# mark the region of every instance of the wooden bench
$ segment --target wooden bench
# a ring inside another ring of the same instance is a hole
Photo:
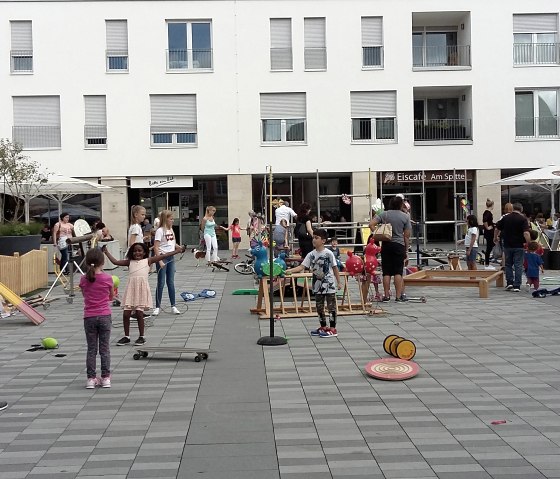
[[[453,271],[435,270],[422,270],[404,277],[405,286],[422,286],[465,287],[479,287],[479,298],[488,298],[489,294],[489,284],[495,281],[496,287],[504,287],[504,275],[502,271],[496,271],[476,270],[465,271],[457,270]]]

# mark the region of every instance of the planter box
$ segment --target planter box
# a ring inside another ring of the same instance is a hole
[[[18,252],[21,255],[33,250],[39,250],[41,246],[41,235],[28,235],[26,236],[0,236],[0,255],[10,256]]]
[[[38,289],[48,287],[48,275],[45,267],[48,255],[45,247],[43,250],[33,250],[21,256],[17,253],[13,256],[0,256],[0,277],[4,284],[18,295],[22,295]]]

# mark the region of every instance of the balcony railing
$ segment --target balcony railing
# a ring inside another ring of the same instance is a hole
[[[106,69],[108,72],[113,71],[128,71],[128,51],[124,50],[119,51],[113,50],[114,51],[106,50]]]
[[[560,138],[559,134],[560,132],[560,121],[558,116],[545,116],[543,117],[526,117],[516,118],[516,138],[521,139],[533,139]]]
[[[155,146],[194,145],[197,143],[197,130],[195,125],[154,125],[152,124],[150,128],[151,138],[151,144]]]
[[[537,65],[560,64],[560,43],[515,43],[513,51],[514,65]]]
[[[304,50],[305,70],[326,70],[327,66],[326,48],[318,48],[306,47]]]
[[[270,50],[271,70],[293,70],[293,64],[292,47],[286,48],[271,48]]]
[[[413,67],[418,68],[431,68],[454,67],[471,67],[470,45],[451,45],[449,46],[433,46],[413,47]]]
[[[191,70],[204,69],[208,70],[213,68],[213,49],[186,49],[184,50],[166,50],[167,64],[167,70]]]
[[[94,149],[105,148],[107,147],[107,125],[88,125],[84,127],[84,133],[85,147]]]
[[[11,56],[11,73],[24,72],[33,72],[33,50],[12,50],[10,54]]]
[[[61,131],[60,126],[12,126],[12,138],[14,142],[22,145],[24,149],[53,149],[61,147]]]
[[[365,47],[362,47],[362,66],[365,68],[378,68],[383,67],[384,58],[383,46],[369,46]]]
[[[447,141],[472,140],[471,123],[471,119],[437,119],[433,120],[414,120],[414,141]]]

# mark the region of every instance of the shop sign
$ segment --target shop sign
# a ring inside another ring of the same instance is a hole
[[[152,176],[148,177],[131,177],[131,188],[193,188],[193,177],[189,176]]]
[[[465,176],[465,170],[443,170],[439,171],[417,171],[401,172],[397,171],[382,172],[382,184],[393,184],[409,182],[446,182],[472,180],[472,171],[467,171]]]

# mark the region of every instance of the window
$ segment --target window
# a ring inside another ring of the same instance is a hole
[[[57,149],[61,147],[60,117],[60,96],[25,96],[23,97],[13,97],[14,124],[12,134],[13,141],[22,145],[24,149]]]
[[[127,20],[106,20],[106,44],[107,48],[106,53],[106,72],[128,72],[128,39]]]
[[[93,96],[89,95],[84,97],[85,115],[84,138],[85,148],[100,149],[107,147],[107,130],[106,107],[106,97],[103,95],[97,95]]]
[[[10,21],[11,31],[11,50],[10,54],[11,62],[11,73],[29,73],[33,72],[33,57],[32,34],[32,21]]]
[[[362,64],[363,68],[382,68],[384,60],[383,57],[383,21],[382,17],[361,17],[362,39]]]
[[[366,92],[351,92],[352,139],[352,141],[356,142],[377,143],[396,142],[396,91],[370,91]]]
[[[413,57],[413,67],[418,68],[432,68],[462,66],[470,66],[470,45],[458,45],[458,28],[455,26],[447,27],[414,27],[412,35]]]
[[[304,52],[305,70],[327,70],[326,44],[326,18],[304,18]]]
[[[261,107],[262,144],[305,144],[306,140],[306,93],[260,93]]]
[[[532,90],[516,91],[515,95],[516,117],[516,138],[521,139],[534,139],[559,138],[559,119],[558,115],[559,107],[559,90],[555,89],[545,89],[541,90]]]
[[[213,67],[213,60],[211,34],[211,22],[203,20],[197,21],[167,21],[168,40],[167,61],[167,70],[172,71],[183,70],[183,71],[206,70],[211,70]]]
[[[270,18],[270,50],[271,70],[290,71],[293,69],[292,47],[292,35],[291,18]]]
[[[186,94],[184,95],[150,95],[151,113],[151,125],[150,130],[152,146],[167,147],[197,146],[197,123],[196,96],[192,94]]]
[[[514,43],[514,65],[560,64],[560,45],[558,37],[558,14],[514,14],[513,19]]]

